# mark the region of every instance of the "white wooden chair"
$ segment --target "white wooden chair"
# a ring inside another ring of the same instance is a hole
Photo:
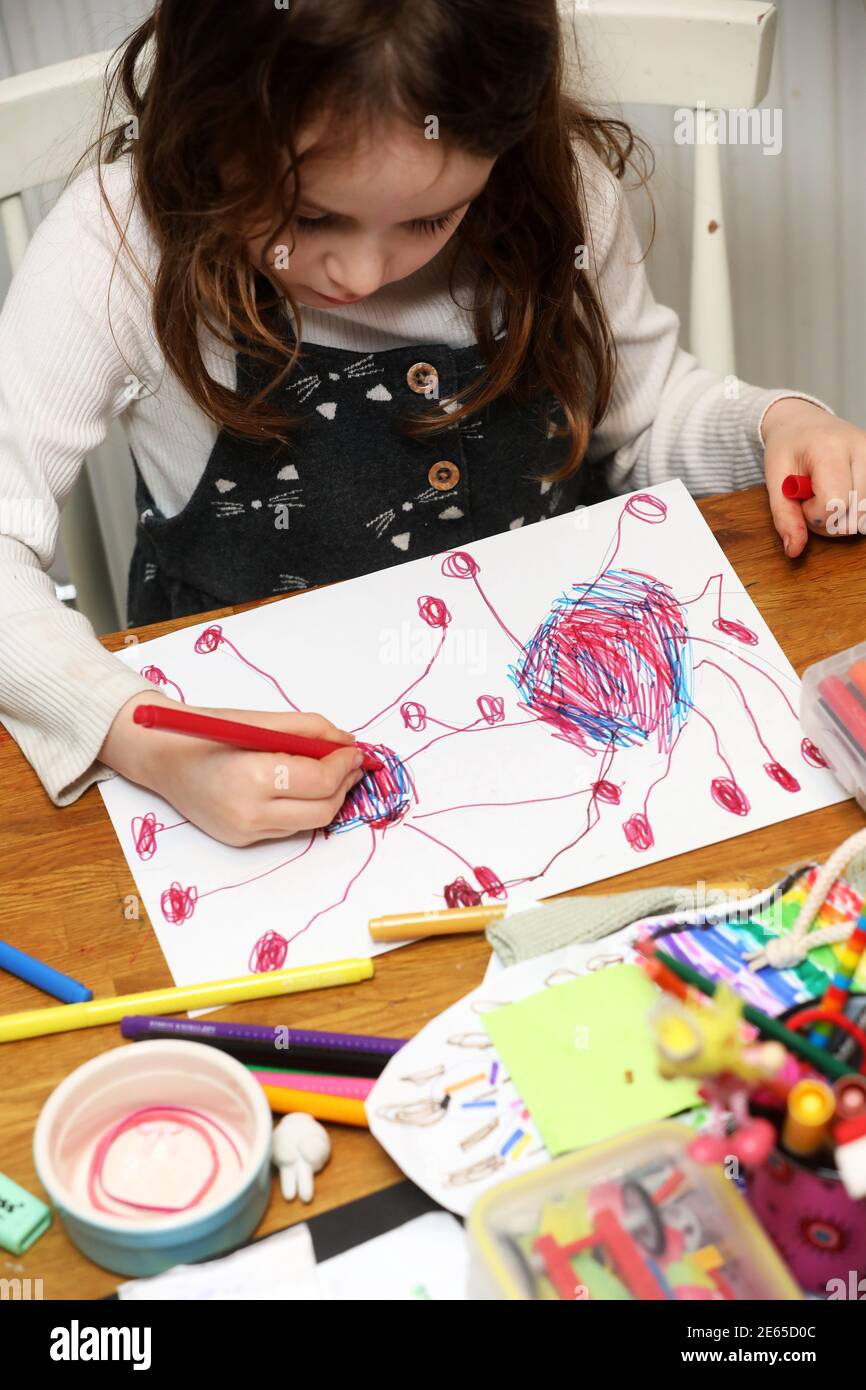
[[[565,29],[571,40],[570,84],[587,101],[660,106],[694,110],[699,142],[694,145],[694,189],[692,251],[690,282],[690,349],[703,366],[722,375],[735,374],[735,358],[732,301],[722,189],[720,144],[701,139],[701,131],[711,138],[713,113],[724,110],[752,111],[763,100],[769,85],[777,18],[776,6],[763,0],[559,0]]]
[[[777,9],[767,0],[558,0],[569,45],[569,82],[589,102],[639,103],[693,109],[754,109],[767,93],[772,57]],[[109,53],[99,53],[0,81],[0,220],[13,270],[20,264],[29,236],[21,192],[66,176],[95,131]],[[63,511],[61,534],[79,605],[100,632],[124,625],[126,577],[136,529],[131,476],[122,429],[115,425],[106,443],[91,456]],[[703,365],[725,375],[734,373],[734,340],[730,280],[721,192],[721,158],[718,144],[696,143],[691,280],[691,349]]]
[[[97,131],[108,52],[93,54],[0,81],[0,221],[13,274],[22,261],[31,232],[21,194],[25,191],[66,178]],[[61,513],[61,537],[78,608],[89,617],[98,633],[125,626],[125,591],[128,566],[134,542],[135,515],[131,465],[122,428],[114,424],[105,443],[91,454]]]

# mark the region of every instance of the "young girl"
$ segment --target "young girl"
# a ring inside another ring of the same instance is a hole
[[[163,795],[180,813],[226,843],[245,844],[327,824],[361,774],[353,737],[319,716],[219,710],[221,714],[334,739],[346,746],[321,762],[247,752],[139,729],[130,713],[140,697],[171,704],[169,696],[102,649],[85,619],[56,601],[49,576],[61,508],[85,456],[121,415],[134,459],[139,527],[130,573],[128,622],[134,626],[348,578],[562,513],[601,497],[679,477],[698,495],[767,482],[775,523],[789,556],[798,555],[834,499],[866,487],[866,435],[807,397],[722,382],[677,347],[677,316],[653,301],[620,185],[635,148],[627,126],[597,119],[565,93],[557,0],[249,0],[229,7],[216,0],[164,0],[125,46],[115,79],[125,109],[109,105],[96,165],[77,177],[36,232],[0,320],[0,712],[56,804],[66,805],[111,768]],[[811,473],[816,499],[803,507],[780,497],[787,472]]]

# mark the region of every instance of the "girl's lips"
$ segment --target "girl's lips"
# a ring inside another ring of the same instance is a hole
[[[325,295],[320,292],[316,292],[320,294],[320,297],[333,304],[338,305],[346,305],[358,302],[362,297],[361,295],[350,299],[338,299]]]

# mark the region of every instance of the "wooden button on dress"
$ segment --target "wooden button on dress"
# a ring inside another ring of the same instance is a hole
[[[420,362],[413,365],[407,373],[407,382],[412,391],[419,394],[433,394],[438,383],[438,372],[430,363]]]
[[[432,487],[439,491],[448,491],[456,487],[460,480],[460,471],[457,465],[451,461],[440,461],[432,465],[428,473],[428,480]]]

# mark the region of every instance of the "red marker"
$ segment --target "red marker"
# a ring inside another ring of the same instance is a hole
[[[789,500],[805,501],[814,497],[811,479],[808,475],[797,475],[793,474],[785,477],[782,483],[781,488],[784,497]]]
[[[818,684],[818,688],[820,699],[850,740],[856,743],[861,750],[866,750],[866,709],[847,684],[837,676],[828,676]]]
[[[143,726],[199,737],[249,750],[288,754],[320,760],[341,748],[349,746],[323,739],[291,734],[291,733],[157,705],[143,704],[136,707],[133,714],[134,722]],[[366,752],[361,766],[364,771],[373,772],[383,770],[382,761]]]

